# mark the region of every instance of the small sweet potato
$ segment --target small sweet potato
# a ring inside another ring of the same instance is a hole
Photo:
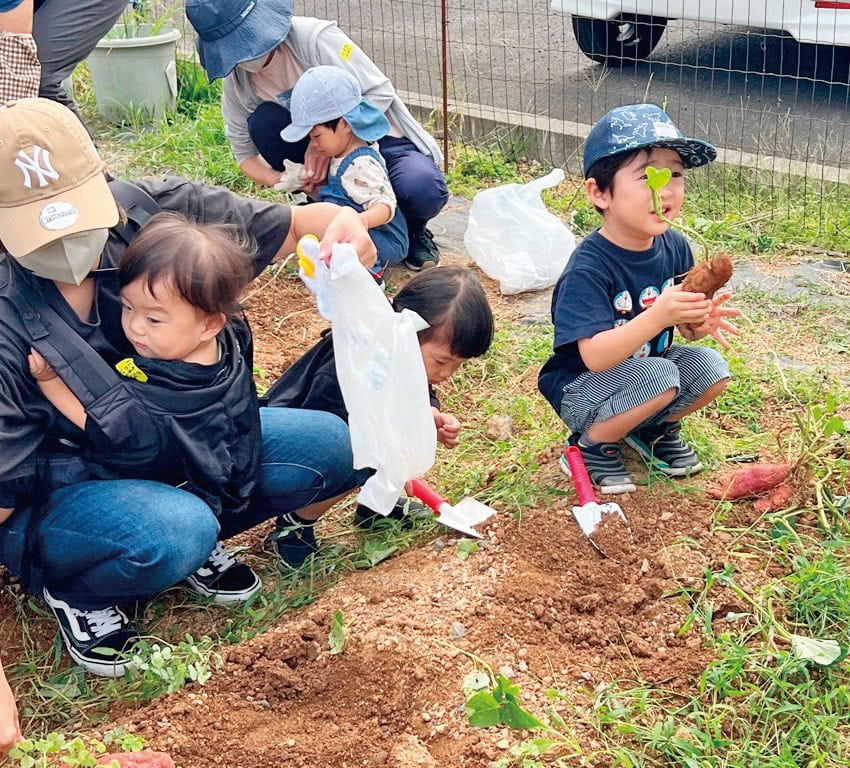
[[[733,273],[733,266],[729,254],[721,253],[714,256],[709,260],[699,262],[687,272],[683,280],[682,287],[684,291],[700,293],[704,293],[707,298],[713,298],[716,292],[729,281]]]
[[[714,498],[731,500],[746,498],[754,498],[762,495],[775,488],[786,481],[791,469],[791,464],[760,464],[737,470],[717,487],[709,490],[709,495]]]
[[[768,496],[758,499],[754,502],[755,509],[760,512],[770,512],[784,509],[790,505],[794,497],[795,492],[793,487],[788,484],[782,484],[775,488]]]
[[[119,768],[175,768],[175,764],[172,758],[167,753],[148,750],[144,750],[136,752],[111,753],[100,756],[97,760],[97,765],[110,765],[113,761],[117,762]]]

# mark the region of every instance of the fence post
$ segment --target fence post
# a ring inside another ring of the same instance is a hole
[[[447,61],[447,28],[448,24],[447,15],[447,0],[441,0],[441,76],[442,98],[443,120],[443,137],[444,173],[448,171],[449,157],[448,116],[448,104]]]

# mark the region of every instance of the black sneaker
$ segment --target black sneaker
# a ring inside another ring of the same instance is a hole
[[[121,677],[129,669],[133,668],[133,662],[125,656],[140,638],[124,612],[117,607],[110,607],[98,610],[84,610],[73,608],[66,602],[53,596],[45,587],[43,595],[47,605],[58,621],[61,635],[69,654],[75,663],[94,674],[106,677]]]
[[[313,522],[309,523],[302,521],[291,512],[278,517],[275,532],[270,536],[278,556],[278,568],[283,574],[301,568],[308,559],[318,551],[318,544],[315,535]]]
[[[407,497],[400,497],[388,515],[384,516],[361,504],[357,505],[354,514],[354,522],[357,527],[368,530],[385,519],[400,521],[403,527],[411,528],[415,518],[430,514],[431,510],[424,504],[415,499]]]
[[[438,265],[440,261],[440,253],[433,239],[433,234],[427,228],[420,234],[411,238],[407,257],[404,262],[406,267],[415,272],[434,267]]]
[[[194,591],[206,597],[211,597],[213,603],[224,604],[245,602],[252,597],[260,590],[262,585],[258,576],[249,566],[239,562],[230,555],[222,543],[218,542],[215,548],[203,565],[186,579],[188,586]]]
[[[668,422],[662,424],[643,427],[632,431],[625,439],[626,443],[639,453],[643,457],[657,470],[670,477],[680,477],[695,474],[702,470],[703,466],[693,450],[680,435],[681,425],[677,422]]]
[[[571,434],[566,445],[577,445],[580,449],[588,474],[592,482],[602,494],[617,494],[634,492],[636,488],[633,478],[624,465],[620,457],[620,446],[616,443],[599,443],[589,447],[581,445],[577,434]],[[561,471],[572,477],[565,453],[561,453],[560,462]]]

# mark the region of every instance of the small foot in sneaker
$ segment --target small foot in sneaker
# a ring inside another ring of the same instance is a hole
[[[667,422],[662,424],[642,427],[632,431],[625,439],[627,444],[640,454],[653,467],[669,477],[682,477],[695,474],[702,470],[703,466],[693,450],[681,436],[681,425],[677,422]]]
[[[219,604],[241,603],[251,599],[261,588],[261,581],[255,572],[248,566],[236,560],[226,549],[222,543],[218,542],[215,548],[203,565],[186,579],[188,586],[194,591],[206,597],[211,597],[213,602]]]
[[[406,267],[413,271],[417,272],[426,269],[432,268],[438,265],[440,261],[440,253],[433,239],[433,235],[430,230],[426,229],[421,233],[411,237],[408,254],[404,262]]]
[[[133,646],[140,638],[124,612],[115,606],[97,610],[81,610],[73,607],[44,588],[43,595],[47,605],[58,621],[62,638],[71,658],[88,672],[105,677],[120,677],[134,665],[127,655]]]
[[[584,437],[573,434],[568,440],[567,445],[577,445],[580,449],[584,463],[591,481],[602,494],[617,494],[634,492],[636,488],[633,478],[622,462],[620,455],[620,446],[616,443],[598,443],[587,445]],[[565,453],[560,456],[560,467],[565,474],[571,475]]]
[[[300,569],[308,559],[318,551],[318,543],[315,536],[314,527],[315,521],[304,520],[295,513],[288,513],[278,517],[275,532],[270,536],[278,557],[278,570],[285,573]]]
[[[402,527],[411,528],[415,518],[430,514],[430,508],[415,499],[407,497],[400,497],[388,515],[381,515],[368,507],[361,504],[357,505],[354,515],[354,522],[357,527],[367,530],[385,520],[393,520],[401,522]]]

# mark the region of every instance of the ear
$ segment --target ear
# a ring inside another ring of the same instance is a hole
[[[204,323],[204,328],[201,335],[201,341],[206,341],[215,337],[223,328],[227,319],[225,313],[207,314]]]
[[[345,118],[340,118],[337,128],[339,129],[342,128],[346,135],[350,135],[354,133],[353,132],[349,123]]]
[[[587,196],[592,203],[599,209],[604,210],[608,208],[610,204],[611,194],[611,190],[603,191],[599,188],[595,179],[592,177],[585,180],[585,187]]]

